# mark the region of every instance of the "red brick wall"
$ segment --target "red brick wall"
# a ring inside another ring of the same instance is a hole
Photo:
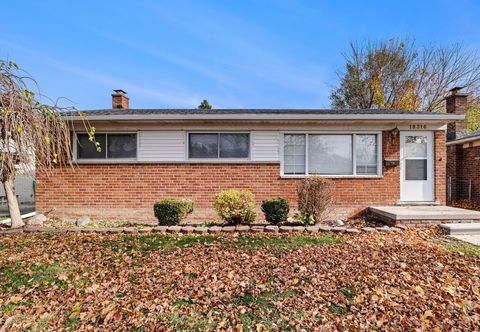
[[[252,190],[259,204],[265,198],[280,196],[287,198],[292,205],[296,205],[296,188],[298,179],[280,178],[280,167],[279,163],[233,164],[194,164],[184,163],[168,164],[155,163],[151,164],[99,164],[79,165],[73,169],[69,168],[56,169],[50,176],[37,173],[37,193],[36,197],[37,211],[42,212],[55,207],[59,215],[88,215],[99,218],[118,219],[154,220],[153,213],[153,203],[161,197],[182,197],[194,199],[196,211],[193,219],[214,218],[211,209],[214,197],[219,191],[229,188],[242,188]],[[334,179],[336,186],[335,216],[350,216],[372,205],[394,204],[400,196],[399,166],[387,167],[383,166],[383,178],[342,178]],[[445,132],[438,132],[435,136],[436,144],[435,151],[437,159],[436,174],[436,194],[443,203],[445,195]],[[383,132],[383,159],[399,159],[399,136],[391,141],[389,132]]]
[[[471,181],[471,197],[472,201],[480,202],[480,146],[469,147],[468,144],[465,148],[461,144],[457,145],[452,145],[448,146],[448,165],[447,176],[452,178],[452,200],[458,200],[456,199],[466,198],[467,194],[469,181]]]

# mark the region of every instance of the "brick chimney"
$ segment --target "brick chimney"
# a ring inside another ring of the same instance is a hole
[[[112,95],[112,108],[115,109],[128,109],[129,107],[129,98],[125,95],[128,93],[120,89],[116,89],[118,90],[114,90],[114,92]]]
[[[450,90],[450,95],[446,97],[446,111],[453,114],[464,115],[466,119],[448,123],[447,128],[447,141],[455,140],[464,136],[467,134],[467,100],[468,94],[460,93],[460,90],[464,87],[455,87]]]

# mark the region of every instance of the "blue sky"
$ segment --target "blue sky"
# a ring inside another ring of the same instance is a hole
[[[7,1],[2,6],[2,26],[0,30],[0,57],[15,61],[35,78],[41,86],[41,92],[51,98],[68,97],[80,109],[110,108],[110,90],[120,88],[128,91],[131,108],[196,107],[204,97],[216,108],[327,108],[330,104],[328,96],[331,88],[338,81],[337,74],[343,67],[342,53],[346,52],[350,41],[406,37],[415,39],[417,43],[436,43],[446,45],[460,41],[473,50],[480,48],[480,1],[471,0],[441,1],[299,1],[289,0],[195,1],[120,1],[25,1]]]

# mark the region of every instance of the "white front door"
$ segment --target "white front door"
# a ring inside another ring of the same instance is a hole
[[[400,200],[404,202],[416,202],[421,201],[430,202],[434,200],[434,166],[433,151],[434,139],[433,132],[429,131],[400,131],[400,182]]]

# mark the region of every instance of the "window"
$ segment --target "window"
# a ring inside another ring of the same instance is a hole
[[[305,135],[301,134],[287,134],[284,138],[284,174],[305,174]]]
[[[288,175],[374,175],[379,174],[379,146],[377,134],[284,134],[284,141],[283,166],[283,174]]]
[[[309,174],[330,175],[346,175],[353,174],[352,140],[352,135],[309,135]]]
[[[355,134],[356,168],[356,174],[363,175],[373,175],[377,174],[378,163],[377,154],[378,147],[377,146],[377,135],[367,134]]]
[[[89,137],[88,134],[77,134],[77,159],[132,159],[136,158],[137,152],[137,135],[134,133],[123,134],[112,133],[108,134],[95,134],[95,139],[99,144],[101,151],[97,151],[94,143],[89,141]]]
[[[427,180],[427,136],[405,136],[405,145],[404,149],[405,159],[405,180]]]
[[[250,138],[248,133],[189,133],[189,158],[194,159],[196,158],[201,159],[226,159],[230,158],[245,159],[249,157],[250,145]]]

